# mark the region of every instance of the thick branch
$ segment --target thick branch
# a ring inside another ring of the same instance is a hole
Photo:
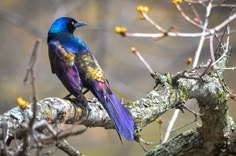
[[[199,136],[199,134],[194,131],[190,131],[192,130],[185,132],[176,137],[167,143],[161,144],[163,145],[159,147],[161,148],[153,149],[148,152],[146,156],[159,156],[178,155],[190,155],[196,150],[203,145],[203,141]],[[204,153],[200,153],[199,151],[199,155],[204,155]]]
[[[226,97],[217,97],[225,92],[223,89],[217,78],[206,75],[204,78],[208,83],[203,83],[199,80],[195,79],[181,78],[177,81],[173,83],[173,75],[167,74],[159,77],[160,81],[158,85],[142,99],[132,102],[125,104],[125,105],[131,112],[134,118],[137,132],[141,132],[142,128],[153,121],[168,110],[182,103],[191,98],[203,99],[207,99],[210,103],[216,103],[220,99]],[[67,100],[54,97],[50,97],[37,102],[38,108],[37,120],[46,120],[52,123],[56,122],[64,123],[68,123],[80,121],[79,123],[90,127],[97,127],[114,128],[112,123],[107,114],[98,100],[94,98],[90,100],[88,105],[90,110],[89,116],[85,120],[84,118],[86,115],[85,110],[82,110],[82,115],[77,113],[75,105],[72,101]],[[22,112],[20,108],[16,107],[3,114],[5,115],[1,116],[8,119],[8,128],[17,128],[21,125],[18,124],[25,121],[25,117]],[[28,116],[32,117],[32,105],[27,109],[23,110]],[[83,119],[82,124],[81,119]]]
[[[222,75],[223,71],[212,70],[211,72],[207,72],[203,75],[194,70],[182,72],[175,75],[169,74],[162,74],[164,75],[156,74],[152,75],[156,81],[156,87],[151,91],[142,99],[132,102],[126,103],[125,106],[132,114],[135,121],[136,137],[137,141],[143,127],[155,120],[169,109],[179,106],[183,103],[192,98],[196,98],[199,104],[202,122],[202,127],[200,127],[196,133],[189,135],[181,134],[184,138],[190,136],[186,140],[191,140],[192,135],[197,134],[196,138],[200,138],[204,140],[204,142],[211,142],[212,145],[219,144],[231,137],[234,133],[233,127],[235,127],[233,120],[228,114],[227,105],[227,100],[229,95],[227,91],[226,85],[223,80]],[[50,97],[37,102],[38,111],[37,112],[36,119],[39,121],[45,120],[52,124],[55,123],[66,123],[81,124],[90,127],[103,127],[109,129],[114,128],[112,123],[106,112],[98,100],[94,98],[88,101],[89,114],[83,107],[79,108],[73,99],[70,100],[62,99],[55,97]],[[13,137],[18,129],[22,127],[23,123],[33,116],[32,107],[32,103],[29,108],[23,110],[17,107],[10,110],[2,115],[0,119],[0,122],[6,123],[9,130],[8,132],[8,136]],[[229,57],[229,52],[226,56],[217,63],[217,67],[224,67]],[[157,148],[166,148],[167,144],[171,148],[171,142]],[[225,53],[222,49],[221,52],[217,53],[219,56]],[[230,143],[235,142],[235,140],[231,140],[226,144]],[[175,142],[179,142],[178,138]],[[217,55],[216,59],[219,58]]]

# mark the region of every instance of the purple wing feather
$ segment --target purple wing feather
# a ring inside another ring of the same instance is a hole
[[[82,94],[82,87],[83,87],[79,74],[78,70],[75,64],[71,65],[69,65],[62,59],[65,52],[66,52],[64,48],[63,49],[59,42],[50,41],[48,45],[49,49],[49,56],[51,67],[52,73],[55,73],[70,93],[77,97],[81,94]]]

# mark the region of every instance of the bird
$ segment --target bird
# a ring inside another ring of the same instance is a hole
[[[56,75],[60,80],[64,86],[76,99],[83,107],[87,108],[88,103],[86,98],[83,93],[82,89],[87,89],[92,92],[94,96],[98,99],[108,114],[114,126],[120,137],[120,134],[129,141],[134,140],[134,120],[132,115],[129,110],[124,107],[112,91],[109,86],[109,82],[106,78],[104,73],[98,62],[87,45],[78,37],[74,33],[75,29],[86,25],[88,24],[82,21],[76,20],[70,17],[60,17],[54,21],[50,28],[49,28],[47,41],[49,57],[51,68],[52,73]]]

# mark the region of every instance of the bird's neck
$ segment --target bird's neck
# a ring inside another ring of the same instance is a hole
[[[61,42],[59,43],[65,46],[64,48],[66,48],[70,49],[72,46],[74,49],[74,51],[81,52],[83,52],[90,51],[88,47],[81,39],[74,35],[70,33],[48,33],[47,43],[48,41],[48,43],[54,40],[55,41]]]
[[[66,32],[55,33],[49,32],[48,33],[48,37],[56,37],[60,36],[69,37],[75,37],[74,34]]]
[[[67,33],[63,32],[59,33],[54,33],[48,32],[48,36],[47,40],[48,44],[50,41],[55,39],[58,40],[65,38],[76,38],[76,36],[75,36],[71,33]]]

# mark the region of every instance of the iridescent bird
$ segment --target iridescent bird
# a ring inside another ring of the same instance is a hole
[[[113,123],[117,131],[122,135],[128,140],[130,141],[134,139],[134,122],[131,114],[120,102],[117,98],[112,92],[106,79],[103,71],[99,65],[97,61],[90,51],[87,45],[79,38],[73,34],[76,28],[86,25],[86,23],[79,21],[77,21],[69,17],[61,17],[56,20],[51,26],[48,33],[48,40],[47,38],[49,52],[49,56],[51,67],[52,73],[56,74],[57,76],[69,92],[85,107],[87,106],[87,101],[83,94],[82,90],[84,87],[90,90],[95,96],[100,101],[107,112]]]

